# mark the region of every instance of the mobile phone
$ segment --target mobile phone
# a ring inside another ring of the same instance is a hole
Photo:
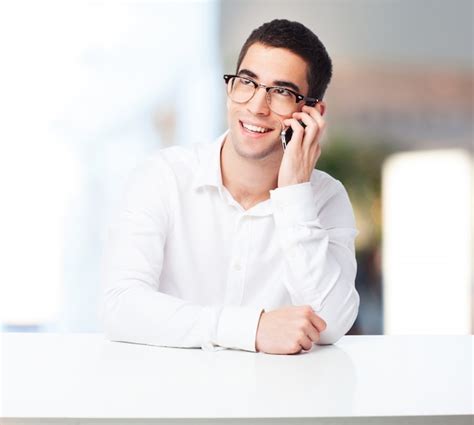
[[[293,134],[293,129],[290,127],[286,128],[288,129],[282,131],[280,135],[282,144],[284,149],[286,149],[286,146],[290,141]],[[301,121],[298,122],[305,128],[307,126]]]

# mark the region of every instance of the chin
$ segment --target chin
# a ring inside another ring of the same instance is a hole
[[[262,160],[271,156],[278,152],[280,147],[278,143],[269,141],[258,141],[243,137],[232,138],[233,142],[233,146],[235,151],[240,157],[248,159],[257,160]]]

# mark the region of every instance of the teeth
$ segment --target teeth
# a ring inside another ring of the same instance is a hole
[[[264,133],[268,131],[270,130],[262,127],[259,127],[244,123],[242,123],[243,127],[249,130],[255,132]]]

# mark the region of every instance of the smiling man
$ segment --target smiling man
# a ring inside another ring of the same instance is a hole
[[[292,354],[311,349],[314,344],[333,344],[350,329],[358,313],[359,297],[354,284],[356,269],[354,242],[357,232],[350,202],[342,183],[315,167],[321,154],[320,141],[326,125],[323,117],[326,107],[323,97],[332,75],[332,64],[325,48],[317,36],[300,23],[275,19],[254,30],[242,47],[235,74],[226,74],[228,130],[213,143],[161,149],[137,170],[130,182],[121,212],[110,229],[104,273],[104,300],[102,312],[105,334],[111,340],[174,347],[199,347],[210,350],[231,348],[277,354]],[[292,137],[284,144],[284,134],[290,132]]]

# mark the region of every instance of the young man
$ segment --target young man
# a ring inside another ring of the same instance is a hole
[[[354,284],[356,269],[354,242],[357,232],[350,202],[341,182],[314,168],[321,153],[320,140],[325,128],[324,114],[327,105],[322,100],[332,73],[331,60],[318,37],[301,24],[284,20],[274,20],[254,30],[242,48],[235,75],[226,75],[228,130],[213,143],[161,149],[138,169],[130,184],[120,216],[110,230],[105,269],[103,319],[105,334],[110,340],[176,347],[200,347],[211,350],[232,348],[278,354],[292,354],[311,349],[314,344],[333,344],[350,329],[358,313],[359,297]],[[280,134],[290,128],[293,134],[285,150]]]

